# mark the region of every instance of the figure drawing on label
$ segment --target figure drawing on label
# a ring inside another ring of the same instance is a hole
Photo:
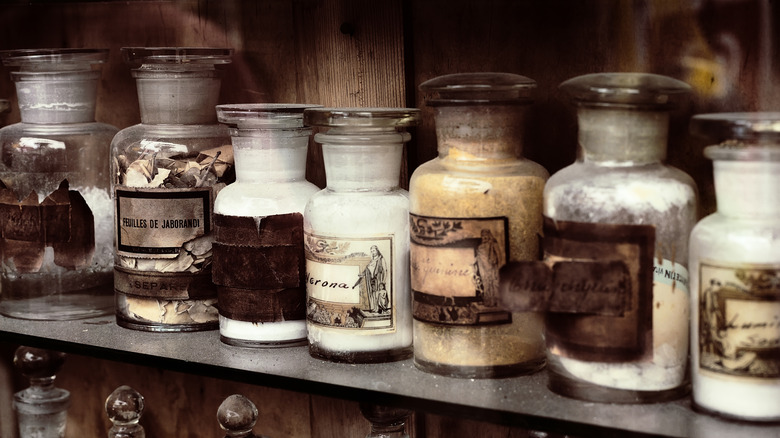
[[[780,376],[780,340],[780,329],[777,322],[777,294],[760,294],[749,286],[730,281],[724,282],[712,277],[709,281],[710,286],[701,292],[700,313],[700,367],[709,371],[738,376],[753,377],[776,378]],[[763,312],[755,310],[760,307],[767,309]]]
[[[385,313],[389,311],[389,299],[386,286],[387,266],[384,257],[381,253],[376,245],[372,245],[370,249],[371,255],[371,260],[359,275],[357,282],[353,286],[353,288],[357,287],[361,281],[365,281],[367,295],[369,308],[367,310],[373,313]]]
[[[307,306],[307,318],[310,322],[333,327],[356,329],[387,330],[394,330],[393,301],[393,275],[392,256],[388,255],[389,259],[384,256],[392,253],[392,240],[352,241],[333,239],[328,241],[311,236],[306,239],[307,263],[306,285],[308,297]]]
[[[497,305],[497,299],[499,288],[499,266],[501,258],[498,243],[489,229],[483,229],[481,232],[481,241],[474,251],[475,256],[474,269],[474,279],[476,290],[476,296],[482,299],[483,304],[489,307],[493,307]]]

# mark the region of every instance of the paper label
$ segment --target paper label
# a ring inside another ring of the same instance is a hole
[[[306,272],[305,283],[307,298],[307,320],[314,324],[369,334],[391,333],[396,331],[395,298],[395,286],[393,282],[393,236],[375,237],[363,239],[341,238],[305,233]]]
[[[303,242],[303,216],[299,212],[261,217],[243,217],[214,214],[213,280],[218,286],[219,314],[234,320],[253,322],[274,322],[304,319],[305,291],[303,285],[304,259]]]
[[[703,261],[700,266],[699,321],[699,369],[704,373],[724,378],[745,379],[780,379],[780,265],[765,266],[746,264],[732,264]]]
[[[546,317],[546,337],[549,347],[556,350],[562,356],[581,360],[607,362],[623,362],[652,356],[652,318],[655,228],[647,225],[619,225],[556,221],[546,217],[544,228],[545,259],[549,263],[575,262],[574,265],[593,265],[588,269],[569,270],[561,284],[566,286],[568,294],[575,298],[583,299],[592,291],[598,292],[597,300],[590,302],[590,313],[571,313],[568,306],[565,312],[547,312]]]
[[[119,255],[135,257],[176,258],[184,243],[209,233],[211,229],[211,187],[193,189],[136,189],[130,190],[116,189],[116,238]]]
[[[6,266],[19,273],[38,272],[44,264],[45,247],[52,247],[54,254],[54,264],[69,269],[81,269],[89,266],[92,262],[95,251],[95,227],[93,213],[79,191],[69,190],[68,180],[63,180],[55,191],[50,194],[39,204],[37,196],[33,193],[19,203],[13,191],[0,182],[0,246],[2,250],[2,259]]]
[[[467,325],[505,324],[511,322],[511,313],[499,306],[499,270],[508,261],[508,220],[504,217],[478,218],[448,218],[432,217],[410,214],[411,246],[411,282],[413,293],[413,317],[418,320],[442,324]]]

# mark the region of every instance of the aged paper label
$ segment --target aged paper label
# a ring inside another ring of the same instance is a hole
[[[567,261],[575,262],[572,266],[580,265],[580,269],[566,269],[562,279],[553,280],[559,287],[554,292],[563,296],[562,307],[549,311],[546,315],[546,338],[549,346],[565,357],[588,361],[619,362],[639,359],[652,354],[652,318],[655,228],[647,225],[619,225],[555,221],[545,217],[544,238],[545,260],[557,265]],[[588,302],[587,312],[572,313],[578,300]]]
[[[211,229],[211,187],[193,189],[116,189],[116,236],[119,255],[135,257],[175,258],[184,243],[209,233]]]
[[[748,379],[780,379],[780,265],[765,266],[746,264],[732,264],[702,261],[698,275],[700,279],[699,304],[699,370],[711,376],[738,381]]]
[[[307,320],[314,324],[353,331],[364,334],[392,333],[396,331],[394,270],[393,236],[375,237],[359,239],[332,237],[306,233],[305,238],[306,271],[305,284],[307,295]]]
[[[303,216],[299,212],[261,217],[244,217],[214,214],[213,280],[218,286],[219,314],[234,320],[253,322],[273,322],[305,319],[305,290],[303,284],[304,261],[303,240]]]
[[[499,306],[499,271],[508,261],[508,220],[504,217],[480,218],[440,218],[410,214],[411,247],[411,280],[414,299],[413,304],[413,317],[418,320],[442,324],[461,325],[478,325],[511,323],[511,313]]]

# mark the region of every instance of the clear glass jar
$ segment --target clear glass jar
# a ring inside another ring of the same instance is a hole
[[[116,213],[114,285],[118,325],[128,328],[149,331],[192,331],[218,328],[217,292],[211,278],[213,200],[220,189],[234,180],[232,149],[227,126],[217,124],[215,108],[219,97],[220,75],[214,65],[230,63],[231,48],[122,48],[124,60],[135,67],[132,73],[136,80],[142,123],[121,130],[112,141],[112,184]]]
[[[85,318],[109,314],[113,308],[111,288],[113,256],[113,209],[110,196],[109,145],[118,128],[95,121],[97,86],[101,73],[95,66],[105,62],[109,51],[100,49],[33,49],[0,52],[3,65],[16,69],[10,74],[16,85],[21,121],[0,129],[0,178],[3,184],[2,217],[2,273],[0,301],[0,314],[18,318],[44,320],[63,320]]]
[[[220,338],[227,344],[249,347],[263,347],[305,345],[306,339],[303,232],[303,212],[309,198],[321,189],[305,179],[307,151],[312,129],[303,126],[303,110],[314,105],[296,104],[247,104],[243,105],[217,105],[218,120],[229,126],[235,162],[236,181],[219,192],[214,205],[215,241],[214,246],[213,279],[218,288]]]
[[[780,113],[725,113],[697,115],[692,119],[691,128],[694,133],[711,138],[719,143],[705,148],[704,155],[713,160],[717,211],[701,220],[694,229],[690,239],[691,299],[691,368],[694,406],[724,416],[747,420],[780,421],[780,189]]]
[[[505,73],[466,73],[437,77],[419,85],[422,92],[439,94],[426,102],[436,110],[435,118],[439,156],[415,169],[410,182],[411,264],[414,324],[414,364],[426,372],[465,378],[493,378],[534,372],[544,367],[543,316],[537,312],[509,312],[498,300],[499,270],[509,261],[538,259],[542,217],[542,191],[549,174],[542,166],[522,156],[525,111],[531,104],[530,92],[536,87],[535,81],[522,76]]]
[[[412,332],[409,281],[409,205],[408,192],[399,186],[403,146],[411,137],[403,128],[419,123],[419,110],[406,108],[315,108],[304,111],[304,122],[309,126],[331,128],[314,136],[322,146],[327,182],[327,187],[310,198],[304,213],[304,230],[306,258],[307,327],[311,355],[331,361],[354,363],[384,362],[410,358],[412,353]]]
[[[675,95],[688,92],[690,87],[683,82],[663,76],[639,73],[606,73],[580,76],[561,83],[561,89],[570,94],[577,108],[580,148],[576,162],[551,176],[544,191],[545,238],[545,261],[553,267],[552,303],[546,315],[545,327],[551,390],[564,395],[585,400],[626,403],[650,402],[681,397],[688,389],[687,381],[689,301],[688,286],[688,236],[697,218],[697,192],[694,181],[685,173],[665,164],[670,109]]]

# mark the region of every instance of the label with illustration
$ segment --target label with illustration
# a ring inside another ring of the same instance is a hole
[[[305,285],[307,296],[307,307],[306,312],[308,321],[314,324],[369,334],[391,333],[396,331],[396,319],[394,305],[395,286],[393,282],[393,236],[365,238],[367,239],[333,237],[306,233],[304,242],[306,263]]]
[[[411,243],[410,247],[411,265],[411,284],[413,292],[413,317],[421,321],[453,325],[482,325],[511,323],[511,313],[499,306],[499,269],[508,262],[508,219],[504,217],[474,218],[441,218],[410,214]]]
[[[211,189],[207,187],[194,189],[148,189],[116,190],[116,233],[117,247],[119,255],[133,257],[176,258],[185,243],[209,233],[211,229]]]
[[[580,360],[606,362],[622,362],[652,357],[653,298],[655,227],[647,225],[619,225],[560,221],[545,217],[544,228],[545,262],[555,264],[552,272],[553,296],[556,307],[551,306],[546,315],[546,336],[548,347],[562,356]]]
[[[748,264],[732,264],[703,261],[700,266],[699,323],[699,371],[722,378],[747,379],[780,379],[780,265],[763,266]]]

